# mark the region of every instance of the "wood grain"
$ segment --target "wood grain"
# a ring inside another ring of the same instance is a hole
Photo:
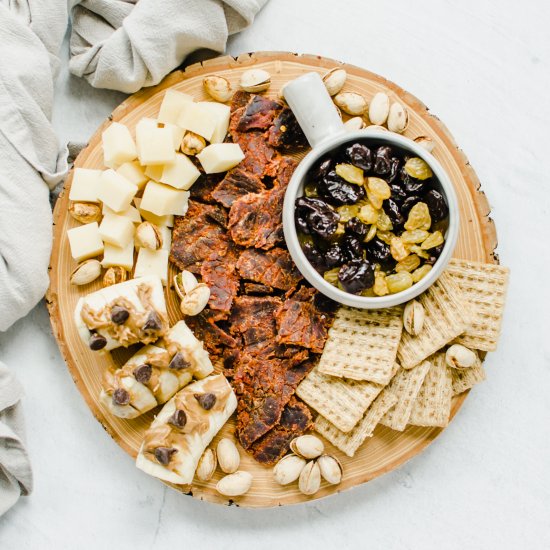
[[[405,135],[412,138],[422,135],[430,136],[435,142],[434,154],[448,173],[456,188],[462,217],[459,237],[455,253],[456,257],[481,261],[497,262],[494,251],[497,244],[496,230],[490,215],[490,207],[474,171],[442,122],[432,115],[421,101],[388,80],[360,68],[322,57],[279,52],[261,52],[237,57],[221,57],[188,67],[185,71],[172,73],[159,85],[136,93],[121,104],[96,132],[74,163],[76,167],[103,168],[101,133],[112,119],[124,123],[133,131],[138,120],[144,117],[156,117],[165,89],[172,88],[191,94],[198,100],[209,99],[203,90],[202,77],[209,73],[221,74],[230,80],[236,89],[241,72],[252,66],[265,69],[272,74],[272,85],[267,95],[276,96],[283,84],[307,71],[323,72],[338,65],[349,73],[346,90],[361,92],[369,98],[379,91],[386,91],[391,97],[404,103],[409,110],[410,122]],[[118,444],[132,456],[136,455],[143,434],[153,418],[153,412],[129,421],[113,417],[98,402],[102,372],[111,361],[120,366],[128,356],[128,350],[117,350],[110,356],[99,356],[90,351],[78,337],[72,318],[76,302],[81,295],[100,288],[100,282],[94,282],[83,289],[69,285],[69,275],[76,265],[70,255],[66,230],[79,224],[67,214],[68,194],[72,179],[71,173],[57,202],[54,213],[54,242],[50,268],[50,286],[47,297],[53,331],[73,379],[94,415]],[[309,497],[300,494],[295,483],[283,488],[273,482],[271,470],[260,465],[242,451],[242,467],[253,474],[254,482],[248,494],[233,501],[217,494],[215,488],[220,472],[208,483],[195,483],[190,487],[174,487],[180,491],[210,502],[251,507],[266,507],[299,503],[324,497],[366,482],[399,466],[419,453],[441,433],[441,429],[411,427],[401,433],[382,426],[376,429],[374,436],[361,447],[354,458],[349,458],[327,444],[327,451],[338,456],[344,466],[343,483],[335,487],[325,483],[316,495]],[[177,303],[174,292],[169,291],[166,299],[171,323],[179,319]],[[464,394],[453,400],[451,416],[455,415],[468,395]],[[233,434],[235,424],[230,420],[216,439]]]

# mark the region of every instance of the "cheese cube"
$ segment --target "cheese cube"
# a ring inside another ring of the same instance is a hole
[[[120,266],[129,271],[131,271],[134,263],[134,242],[132,239],[125,247],[121,248],[107,243],[105,246],[103,259],[101,263],[104,268],[115,266]]]
[[[75,168],[69,194],[69,198],[71,201],[84,202],[91,202],[95,203],[99,202],[97,197],[100,179],[102,171],[82,168]]]
[[[120,213],[116,213],[104,204],[102,210],[103,216],[116,215],[123,216],[129,219],[134,223],[138,224],[142,222],[141,216],[137,208],[131,205],[126,209]]]
[[[136,146],[128,128],[123,124],[116,122],[112,122],[110,126],[102,133],[102,141],[105,165],[109,167],[114,168],[126,162],[131,161],[137,158],[137,153]]]
[[[104,216],[99,228],[100,234],[104,242],[110,244],[123,248],[132,240],[135,230],[133,222],[129,218],[115,214],[110,214]]]
[[[189,194],[187,191],[175,189],[169,186],[152,181],[146,185],[140,205],[140,209],[148,211],[159,216],[163,216],[168,214],[183,215],[187,212]]]
[[[167,285],[168,273],[168,265],[169,251],[163,248],[156,250],[152,250],[144,248],[140,248],[138,254],[134,272],[134,279],[151,275],[158,276],[162,281],[163,285]]]
[[[135,198],[134,202],[143,219],[152,223],[160,227],[172,227],[174,224],[174,216],[172,215],[158,216],[152,213],[145,210],[140,209],[141,198]]]
[[[143,169],[137,160],[136,161],[128,162],[121,165],[116,171],[125,178],[132,183],[137,186],[140,191],[145,185],[149,178],[145,174]]]
[[[148,178],[158,182],[160,179],[162,175],[162,173],[164,169],[164,165],[150,165],[145,168],[145,173]]]
[[[182,128],[193,132],[203,137],[207,140],[210,141],[217,125],[217,118],[210,109],[199,103],[196,103],[187,105],[178,118],[177,125]]]
[[[169,129],[173,132],[173,137],[174,147],[175,151],[179,151],[183,137],[185,133],[185,130],[173,124],[165,124],[164,127]]]
[[[216,119],[216,126],[210,140],[211,143],[221,143],[225,140],[230,122],[230,107],[224,104],[216,102],[199,102],[198,104],[209,110]]]
[[[103,252],[104,246],[99,231],[98,222],[93,222],[68,230],[67,233],[72,257],[78,262],[97,256]]]
[[[162,101],[158,117],[159,122],[166,124],[176,124],[181,111],[188,104],[193,102],[193,97],[184,93],[169,89],[166,92]]]
[[[228,170],[234,167],[244,159],[244,154],[238,144],[224,143],[218,143],[209,145],[202,150],[197,156],[202,166],[207,174],[223,172]]]
[[[168,163],[173,161],[175,157],[174,138],[173,131],[169,128],[155,128],[146,126],[141,128],[137,134],[138,147],[140,163],[143,165],[155,165]]]
[[[160,231],[162,236],[163,242],[162,248],[169,251],[171,247],[172,234],[172,230],[169,227],[165,226],[159,226]]]
[[[174,163],[165,164],[161,177],[159,181],[169,185],[177,189],[181,189],[188,190],[199,177],[200,176],[200,172],[189,158],[185,155],[180,153],[176,153],[176,157]]]
[[[119,213],[127,209],[138,190],[137,186],[132,183],[124,177],[112,169],[108,169],[102,173],[100,180],[98,195],[98,199],[114,211]]]

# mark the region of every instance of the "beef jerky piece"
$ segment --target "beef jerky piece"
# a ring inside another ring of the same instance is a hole
[[[249,295],[260,294],[258,295],[273,294],[273,288],[262,284],[245,282],[243,286],[243,290],[245,294]]]
[[[312,301],[300,301],[301,289],[291,298],[286,300],[281,308],[277,311],[276,315],[278,328],[277,342],[305,347],[316,353],[321,353],[324,347],[327,337],[329,319],[327,315],[317,309]]]
[[[217,357],[221,356],[226,347],[233,348],[237,348],[239,344],[238,340],[219,327],[216,323],[217,320],[221,320],[224,316],[217,312],[206,309],[195,316],[185,318],[186,323],[198,339],[202,341],[207,351]]]
[[[265,176],[276,177],[281,156],[275,149],[268,145],[263,133],[253,131],[245,133],[235,133],[232,135],[234,143],[239,144],[245,156],[239,165],[240,168],[261,178]]]
[[[216,187],[211,194],[212,198],[226,207],[230,208],[234,201],[240,197],[250,193],[257,193],[265,190],[265,186],[257,175],[247,172],[241,168],[237,167],[229,171],[224,178]]]
[[[245,107],[252,97],[251,93],[240,90],[233,94],[232,101],[231,99],[230,109],[232,113],[237,110]]]
[[[206,175],[208,174],[201,173],[201,174],[195,183],[191,187],[189,191],[191,200],[192,199],[210,203],[215,201],[212,195],[212,192],[224,177],[224,173]]]
[[[274,121],[278,114],[283,108],[281,103],[259,95],[253,95],[245,107],[240,119],[237,124],[236,130],[239,132],[246,132],[252,130],[267,130],[273,125]]]
[[[290,157],[282,156],[278,164],[276,179],[276,185],[282,188],[286,189],[295,170],[298,165],[298,161]]]
[[[211,310],[218,310],[229,313],[230,309],[239,287],[239,279],[236,269],[236,252],[234,247],[228,247],[225,255],[221,256],[215,253],[202,263],[201,270],[202,281],[210,287],[210,298],[208,304]]]
[[[248,194],[235,201],[230,209],[229,224],[230,236],[236,244],[246,247],[253,247],[268,250],[283,240],[282,219],[282,210],[284,199],[284,189],[275,188],[256,194]]]
[[[276,117],[268,133],[268,143],[272,146],[278,148],[302,148],[308,146],[308,141],[294,114],[290,108],[285,107]]]
[[[277,328],[275,318],[275,313],[282,305],[280,298],[274,297],[262,297],[240,296],[236,298],[229,321],[231,327],[230,331],[232,335],[241,334],[248,354],[262,353],[265,348],[275,343],[275,339],[277,332]]]
[[[287,291],[295,287],[302,278],[302,276],[292,260],[288,251],[280,248],[275,248],[266,252],[253,249],[247,249],[241,255],[237,263],[237,268],[242,278],[266,285],[278,289]]]
[[[238,396],[237,421],[237,436],[245,449],[270,430],[280,420],[283,409],[294,393],[297,386],[313,367],[312,362],[304,362],[290,369],[286,361],[273,358],[258,358],[249,355],[245,355],[240,358],[233,381],[233,386]]]
[[[202,262],[207,259],[215,253],[221,256],[225,255],[229,243],[225,228],[227,216],[222,207],[215,205],[206,205],[193,201],[189,201],[189,209],[184,217],[176,216],[172,236],[172,241],[170,255],[170,261],[182,270],[187,269],[198,274]]]
[[[308,407],[293,396],[282,412],[280,422],[261,438],[252,444],[248,450],[257,461],[263,464],[272,465],[279,461],[289,450],[291,441],[295,438],[303,434],[308,430],[312,428],[312,416]]]

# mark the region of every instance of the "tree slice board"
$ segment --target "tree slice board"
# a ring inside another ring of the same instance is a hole
[[[201,81],[206,74],[216,73],[228,78],[236,90],[241,73],[250,67],[263,68],[272,74],[272,85],[266,94],[275,97],[286,82],[308,71],[323,73],[338,65],[349,72],[345,90],[360,92],[370,99],[377,91],[384,91],[408,107],[410,122],[404,135],[409,137],[430,136],[435,143],[434,154],[448,173],[456,188],[461,212],[461,229],[455,253],[455,257],[487,262],[498,262],[494,253],[497,243],[495,225],[489,217],[490,209],[473,169],[442,122],[432,115],[421,101],[391,82],[366,70],[322,57],[281,52],[262,52],[233,58],[226,56],[189,66],[186,70],[173,73],[157,86],[143,90],[130,97],[119,106],[97,131],[75,161],[75,167],[103,168],[101,133],[111,120],[123,122],[133,131],[137,122],[143,117],[156,117],[165,89],[172,88],[193,95],[196,100],[208,100]],[[110,360],[121,365],[130,353],[126,350],[113,352],[112,358],[100,356],[90,351],[80,340],[73,322],[73,311],[79,296],[101,288],[100,280],[82,288],[70,285],[69,277],[76,264],[70,255],[67,230],[79,224],[68,213],[68,192],[72,179],[71,173],[57,202],[54,214],[54,241],[50,270],[50,287],[47,297],[54,334],[73,378],[93,414],[124,451],[135,458],[145,430],[153,419],[153,412],[134,420],[123,420],[110,415],[98,401],[102,373]],[[336,455],[343,463],[344,473],[341,485],[331,486],[324,482],[319,492],[313,496],[301,495],[295,482],[282,488],[273,481],[272,468],[261,466],[241,449],[241,468],[253,473],[254,479],[251,490],[244,496],[231,500],[218,494],[214,488],[221,475],[219,470],[211,481],[175,488],[196,498],[220,504],[235,504],[247,507],[267,507],[293,504],[321,498],[364,483],[396,468],[419,453],[442,432],[439,428],[410,427],[401,433],[379,425],[371,439],[366,441],[353,458],[348,458],[326,442],[327,452]],[[174,291],[168,291],[167,303],[171,322],[176,322],[181,317]],[[230,420],[215,440],[234,434],[234,421]],[[453,400],[452,417],[456,414],[466,398],[466,392]],[[98,440],[98,445],[109,444]]]

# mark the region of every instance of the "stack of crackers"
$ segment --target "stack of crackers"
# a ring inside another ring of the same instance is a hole
[[[438,281],[417,299],[424,307],[425,317],[423,329],[415,337],[403,330],[403,309],[399,307],[375,310],[364,310],[342,307],[337,313],[319,363],[297,388],[297,395],[319,413],[314,429],[351,458],[365,440],[372,436],[377,425],[381,424],[397,431],[404,431],[407,425],[444,427],[449,423],[452,398],[484,380],[486,376],[479,354],[475,366],[464,369],[451,368],[446,364],[445,351],[448,345],[458,343],[478,352],[495,351],[501,327],[509,270],[498,265],[453,259]]]

